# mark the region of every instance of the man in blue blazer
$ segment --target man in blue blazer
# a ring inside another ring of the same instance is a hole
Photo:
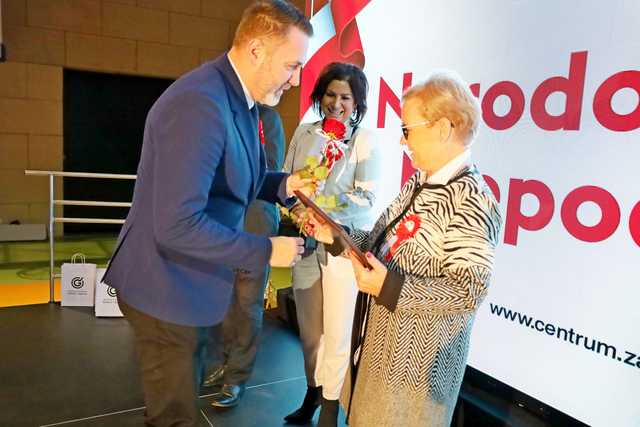
[[[269,105],[277,104],[284,90],[299,84],[300,72],[312,31],[310,23],[299,10],[284,0],[260,0],[252,4],[244,13],[229,52],[179,78],[165,91],[151,108],[147,117],[132,206],[122,230],[104,281],[117,290],[120,307],[134,330],[139,357],[146,405],[145,424],[155,426],[189,426],[197,424],[196,391],[199,386],[208,328],[222,320],[229,304],[236,270],[258,271],[267,266],[290,266],[301,256],[302,239],[259,236],[242,231],[246,208],[256,197],[267,201],[284,203],[294,190],[313,191],[312,184],[295,175],[265,172],[265,154],[259,142],[256,101]]]
[[[252,372],[256,359],[263,320],[264,292],[268,281],[270,269],[266,266],[260,271],[237,271],[230,306],[223,321],[215,327],[211,328],[211,340],[209,344],[212,350],[210,372],[203,381],[203,387],[221,386],[221,389],[211,396],[211,405],[218,407],[229,407],[237,405],[245,389],[245,384]],[[261,142],[265,150],[267,169],[273,171],[281,171],[284,163],[285,139],[281,118],[276,110],[259,104],[259,115],[262,125]],[[248,207],[245,219],[245,230],[257,235],[274,236],[278,234],[280,216],[276,205],[260,200],[256,200]]]

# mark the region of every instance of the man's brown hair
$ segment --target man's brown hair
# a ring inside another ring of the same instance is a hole
[[[309,21],[301,11],[286,0],[258,0],[251,4],[244,12],[238,26],[234,37],[233,46],[241,46],[249,40],[253,38],[284,38],[291,27],[296,27],[310,37],[313,35],[313,30]]]

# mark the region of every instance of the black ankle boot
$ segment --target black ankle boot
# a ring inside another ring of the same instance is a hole
[[[337,427],[337,423],[338,413],[339,409],[338,400],[328,400],[323,398],[322,401],[320,415],[317,427]]]
[[[312,419],[319,404],[322,393],[322,386],[317,387],[307,387],[307,391],[303,401],[302,406],[295,411],[285,417],[284,419],[288,424],[301,425],[308,424]]]

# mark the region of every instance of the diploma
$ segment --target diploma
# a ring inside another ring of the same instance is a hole
[[[293,193],[305,207],[309,208],[328,225],[333,230],[334,238],[336,237],[340,239],[344,247],[349,249],[356,257],[363,266],[368,269],[372,269],[365,255],[353,241],[343,227],[330,218],[328,214],[326,213],[310,199],[301,192],[297,190]]]

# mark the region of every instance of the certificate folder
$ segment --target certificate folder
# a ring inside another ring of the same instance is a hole
[[[353,241],[343,227],[330,218],[325,212],[310,199],[301,192],[297,190],[293,192],[295,195],[305,207],[312,209],[315,214],[322,218],[325,223],[329,225],[333,231],[333,235],[341,240],[342,244],[351,251],[365,268],[372,269],[365,255]]]

